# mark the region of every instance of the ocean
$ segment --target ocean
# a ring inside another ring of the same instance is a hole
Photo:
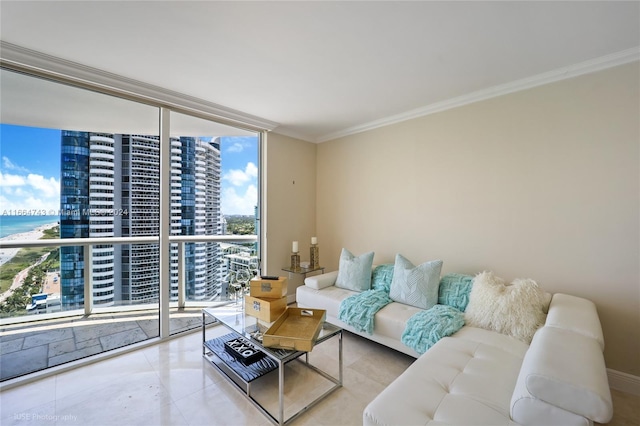
[[[53,223],[57,223],[60,219],[59,216],[39,215],[24,215],[20,216],[0,215],[0,239],[10,235],[27,232],[31,231],[40,226]]]

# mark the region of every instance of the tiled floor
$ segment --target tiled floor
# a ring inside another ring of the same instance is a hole
[[[108,359],[2,392],[0,400],[0,424],[60,425],[269,425],[269,421],[202,357],[201,333],[195,332],[166,342]],[[345,332],[344,341],[344,385],[293,423],[298,424],[331,425],[344,424],[361,425],[363,409],[382,389],[410,365],[412,358]],[[295,361],[287,371],[285,394],[286,409],[299,405],[298,398],[310,392],[313,384],[305,370]],[[337,339],[332,339],[314,348],[311,361],[334,370],[337,375]],[[222,326],[208,328],[208,338],[228,332]],[[266,406],[276,404],[258,387],[254,391],[259,399],[264,396]],[[274,377],[266,377],[267,381],[273,381]]]
[[[0,395],[0,424],[4,425],[163,425],[269,425],[267,419],[254,407],[202,357],[201,333],[195,332],[158,344],[68,371],[25,385],[2,391]],[[295,421],[293,425],[362,425],[362,410],[371,400],[412,363],[412,358],[345,332],[344,341],[344,386]],[[294,407],[315,385],[306,372],[294,362],[287,371],[286,407]],[[612,425],[638,425],[640,397],[613,391],[616,413]],[[311,360],[323,366],[335,368],[337,364],[337,339],[332,339],[314,348]],[[274,404],[273,393],[262,392],[262,385],[255,390],[258,398],[265,397],[267,405]],[[225,328],[219,326],[208,328],[208,338],[227,333]],[[266,382],[274,380],[267,376]]]
[[[157,311],[127,311],[69,317],[45,320],[38,320],[37,315],[32,322],[4,326],[0,328],[0,380],[9,379],[132,344],[159,336],[158,315]],[[201,309],[173,310],[170,316],[170,324],[171,334],[197,327],[202,323]]]

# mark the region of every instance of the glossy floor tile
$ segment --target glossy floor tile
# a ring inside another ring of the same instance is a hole
[[[81,315],[45,320],[39,320],[38,316],[33,316],[31,322],[11,324],[0,327],[0,380],[7,380],[101,353],[159,336],[159,327],[158,310],[154,311],[126,311],[111,313],[96,313],[89,316]],[[198,327],[202,322],[201,309],[172,309],[170,320],[170,333],[177,333]]]
[[[195,332],[158,344],[87,365],[24,385],[2,391],[0,395],[0,425],[79,425],[85,426],[174,425],[270,425],[270,421],[202,357],[202,333]],[[343,343],[344,385],[294,421],[292,425],[362,425],[362,411],[366,405],[413,362],[413,358],[345,332]],[[285,413],[290,414],[306,404],[305,400],[318,394],[325,384],[297,362],[291,362],[286,370]],[[613,391],[615,413],[612,426],[638,425],[640,401],[637,396]],[[310,361],[337,376],[338,357],[337,339],[332,339],[314,347]],[[267,407],[277,410],[277,375],[270,373],[252,384],[252,393]],[[224,334],[228,331],[221,326],[208,328],[207,338]]]

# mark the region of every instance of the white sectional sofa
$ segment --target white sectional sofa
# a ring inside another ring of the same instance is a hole
[[[296,299],[298,306],[322,309],[327,310],[327,321],[355,334],[357,334],[414,357],[420,356],[416,351],[404,345],[401,341],[401,337],[408,319],[421,309],[397,302],[393,302],[383,308],[377,313],[375,318],[376,326],[372,335],[357,331],[355,328],[339,320],[338,315],[339,307],[342,300],[357,292],[334,286],[339,272],[334,271],[327,273],[306,278],[304,285],[297,288]]]
[[[604,338],[595,306],[590,300],[563,294],[553,294],[544,326],[538,329],[530,344],[498,332],[466,325],[450,337],[444,337],[422,355],[403,345],[401,338],[407,320],[420,309],[397,302],[390,303],[376,314],[373,334],[359,332],[337,318],[341,301],[355,292],[334,286],[337,271],[305,279],[305,285],[297,289],[297,306],[327,310],[327,321],[364,337],[416,357],[416,361],[367,406],[363,414],[363,425],[590,425],[594,422],[605,423],[611,419],[613,411],[603,354]]]

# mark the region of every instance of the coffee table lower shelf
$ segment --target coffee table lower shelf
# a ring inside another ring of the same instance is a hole
[[[205,355],[206,358],[227,376],[248,395],[250,396],[250,383],[270,372],[278,369],[278,363],[266,355],[261,359],[253,363],[246,365],[226,352],[224,347],[224,343],[239,337],[238,333],[230,333],[223,336],[205,341],[204,345],[215,357]]]

